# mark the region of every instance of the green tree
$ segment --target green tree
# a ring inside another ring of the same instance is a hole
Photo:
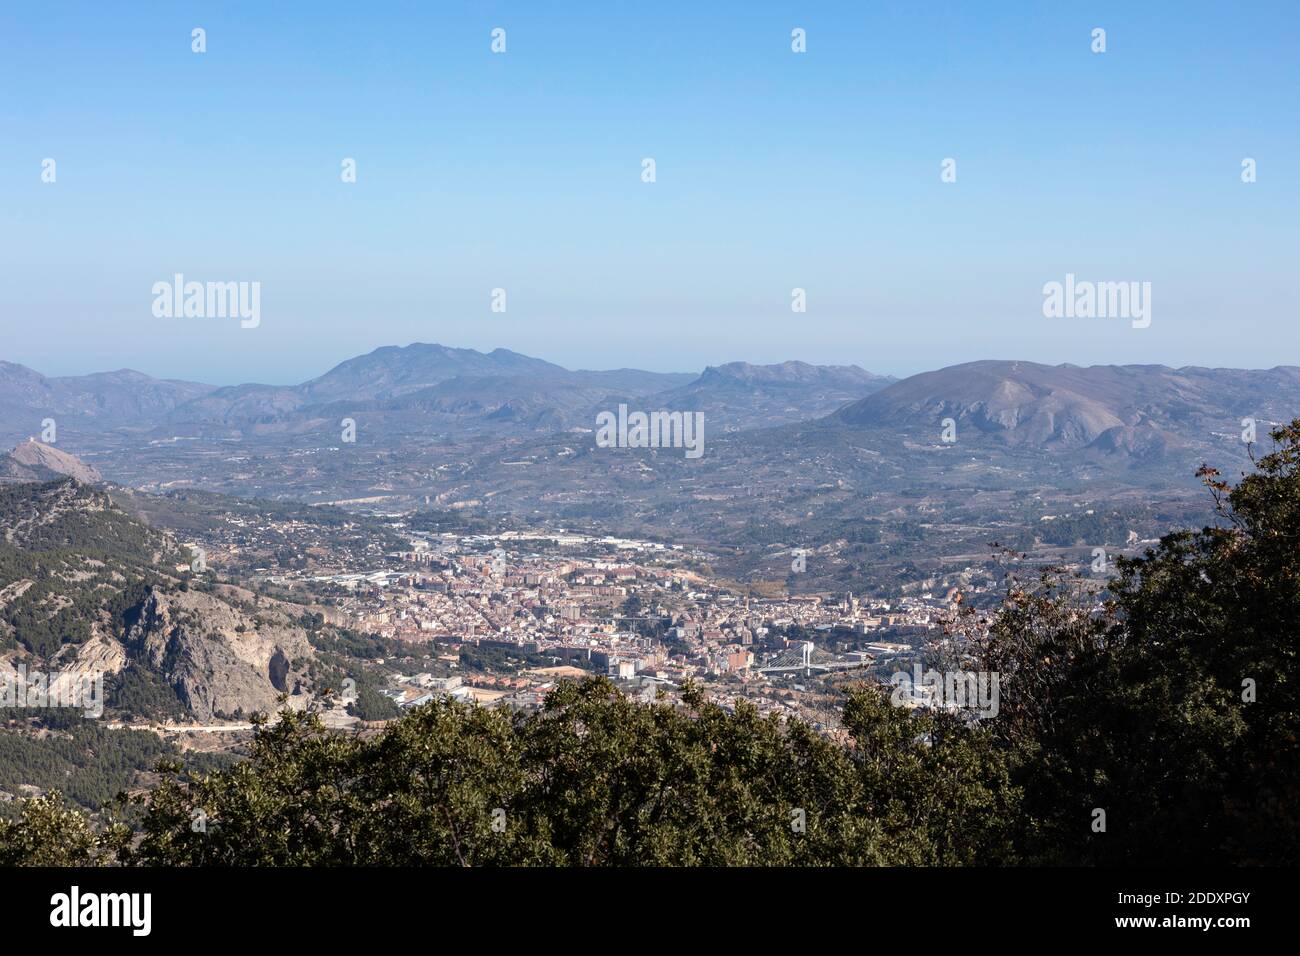
[[[67,804],[59,793],[53,792],[26,800],[19,817],[12,821],[0,820],[0,866],[95,866],[114,862],[129,836],[129,830],[119,824],[97,830],[84,812]]]
[[[1027,822],[1022,847],[1028,859],[1045,862],[1129,864],[1178,863],[1295,864],[1300,858],[1300,763],[1297,759],[1296,656],[1300,614],[1300,431],[1299,421],[1274,432],[1275,450],[1233,489],[1210,468],[1200,472],[1217,503],[1222,520],[1214,527],[1168,535],[1140,558],[1119,560],[1109,599],[1099,612],[1071,595],[1070,582],[1058,574],[1046,574],[1038,592],[1015,591],[994,626],[984,656],[985,666],[1002,674],[1001,714],[992,725],[1016,763],[1014,778],[1024,787]],[[1106,833],[1093,833],[1092,818],[1098,808],[1106,813]]]

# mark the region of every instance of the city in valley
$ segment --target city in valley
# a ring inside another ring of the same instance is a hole
[[[722,584],[696,569],[707,566],[710,554],[680,545],[565,532],[504,532],[495,535],[407,532],[399,518],[389,525],[407,548],[386,554],[381,562],[297,571],[253,569],[253,578],[268,590],[308,604],[329,623],[392,641],[393,654],[367,662],[382,678],[382,693],[401,709],[444,696],[492,707],[537,708],[560,679],[600,673],[642,700],[673,699],[687,681],[694,681],[723,706],[745,698],[764,713],[801,716],[829,731],[836,725],[837,685],[846,679],[887,679],[894,671],[907,670],[932,644],[948,642],[944,623],[955,618],[959,591],[880,596],[828,593],[763,595]],[[238,557],[239,524],[227,525],[230,541],[205,544],[207,566],[218,575],[224,560]],[[329,721],[340,726],[361,722],[346,694],[340,694]],[[807,558],[796,549],[791,558],[792,574]],[[291,535],[301,530],[291,525],[279,530]]]

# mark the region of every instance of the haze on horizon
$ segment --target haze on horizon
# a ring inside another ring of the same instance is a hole
[[[563,356],[528,355],[506,345],[489,345],[475,350],[485,354],[500,349],[547,361],[571,371],[603,371],[617,369],[639,369],[643,371],[696,376],[710,366],[724,365],[738,362],[754,365],[771,365],[789,362],[800,362],[820,366],[858,366],[868,372],[901,380],[921,373],[949,367],[990,361],[999,362],[1021,362],[1052,366],[1073,365],[1159,365],[1175,368],[1195,367],[1211,369],[1240,368],[1219,363],[1149,363],[1116,362],[1112,363],[1073,363],[1066,361],[1042,361],[1016,356],[977,355],[942,366],[913,368],[900,371],[892,371],[869,367],[862,362],[844,359],[824,361],[812,361],[796,357],[764,362],[754,362],[742,357],[723,362],[704,363],[693,367],[680,363],[676,366],[654,367],[629,362],[619,363],[614,362],[599,368],[565,361]],[[48,377],[75,377],[100,373],[126,371],[140,372],[153,378],[190,381],[222,387],[243,385],[294,386],[319,378],[347,361],[367,355],[381,348],[405,348],[417,345],[432,345],[455,349],[473,349],[473,346],[452,344],[447,342],[431,343],[410,342],[399,345],[380,346],[356,355],[348,355],[299,377],[260,380],[235,378],[229,380],[188,378],[155,370],[121,367],[86,368],[69,372],[51,372],[38,368],[32,369]],[[1255,371],[1296,365],[1300,362],[1277,361],[1269,365],[1256,366]],[[0,356],[0,362],[9,361]]]
[[[0,302],[6,333],[0,357],[54,376],[122,368],[216,384],[301,382],[377,347],[425,341],[489,351],[498,346],[574,368],[693,372],[730,361],[850,364],[896,376],[989,357],[1041,362],[1263,368],[1297,361],[1296,222],[1300,220],[1300,11],[1285,2],[1255,4],[1250,17],[1226,16],[1217,4],[1097,4],[1085,12],[1049,4],[1013,13],[948,4],[838,4],[695,7],[611,8],[577,3],[562,23],[521,3],[385,6],[359,21],[343,3],[316,4],[309,15],[254,6],[179,4],[120,12],[80,2],[0,11],[6,149],[0,155]],[[252,330],[223,319],[155,319],[149,288],[179,272],[198,281],[260,281],[262,322]],[[1150,281],[1153,323],[1043,317],[1041,288],[1070,274],[1094,281]],[[807,313],[791,313],[791,289],[806,289]],[[807,30],[807,53],[791,52],[792,28]],[[491,53],[491,30],[507,30],[507,52]],[[507,311],[490,311],[492,289],[508,290]],[[1107,30],[1106,53],[1089,50],[1094,27]],[[191,52],[193,27],[206,29],[207,52]],[[343,159],[356,159],[357,182],[340,182]],[[1257,161],[1257,182],[1240,181],[1244,157]],[[57,182],[41,182],[43,159],[57,160]],[[956,159],[957,182],[940,181],[943,159]],[[641,182],[644,157],[656,160],[656,182]]]

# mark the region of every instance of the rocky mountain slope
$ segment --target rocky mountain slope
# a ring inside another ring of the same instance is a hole
[[[313,654],[304,630],[296,624],[285,606],[248,607],[236,589],[220,589],[213,594],[194,590],[171,590],[155,586],[124,614],[121,644],[129,658],[162,675],[192,716],[200,721],[219,716],[236,716],[275,711],[280,693],[303,693],[306,674],[301,665]]]
[[[304,694],[306,667],[313,653],[305,631],[297,622],[302,609],[255,597],[251,593],[179,572],[189,565],[189,554],[171,538],[121,511],[104,492],[67,478],[52,482],[11,484],[0,488],[0,667],[9,671],[98,672],[118,679],[112,687],[149,685],[198,721],[273,709],[279,693]]]
[[[17,445],[8,455],[0,456],[0,481],[11,480],[50,480],[61,476],[73,478],[80,482],[93,484],[102,481],[102,477],[96,469],[72,455],[45,444],[30,439]]]
[[[1051,366],[1015,361],[980,361],[920,374],[892,385],[836,412],[834,422],[848,426],[893,428],[931,437],[938,434],[946,417],[954,420],[959,434],[989,437],[1007,446],[1040,448],[1050,452],[1088,448],[1120,456],[1148,456],[1192,449],[1241,430],[1243,417],[1256,420],[1260,439],[1266,436],[1269,424],[1290,421],[1300,410],[1300,368],[1288,366],[1256,371],[1191,367],[1175,369],[1162,366]]]

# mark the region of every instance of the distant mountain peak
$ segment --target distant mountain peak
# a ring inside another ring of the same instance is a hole
[[[1256,371],[1151,365],[1050,365],[1018,360],[980,360],[911,376],[837,411],[831,418],[852,426],[903,428],[921,433],[935,431],[943,419],[952,419],[966,435],[984,433],[1008,445],[1037,446],[1066,450],[1089,447],[1101,453],[1129,455],[1161,454],[1175,447],[1204,442],[1217,433],[1234,433],[1242,416],[1288,421],[1295,411],[1287,396],[1294,395],[1300,376],[1290,367]]]

